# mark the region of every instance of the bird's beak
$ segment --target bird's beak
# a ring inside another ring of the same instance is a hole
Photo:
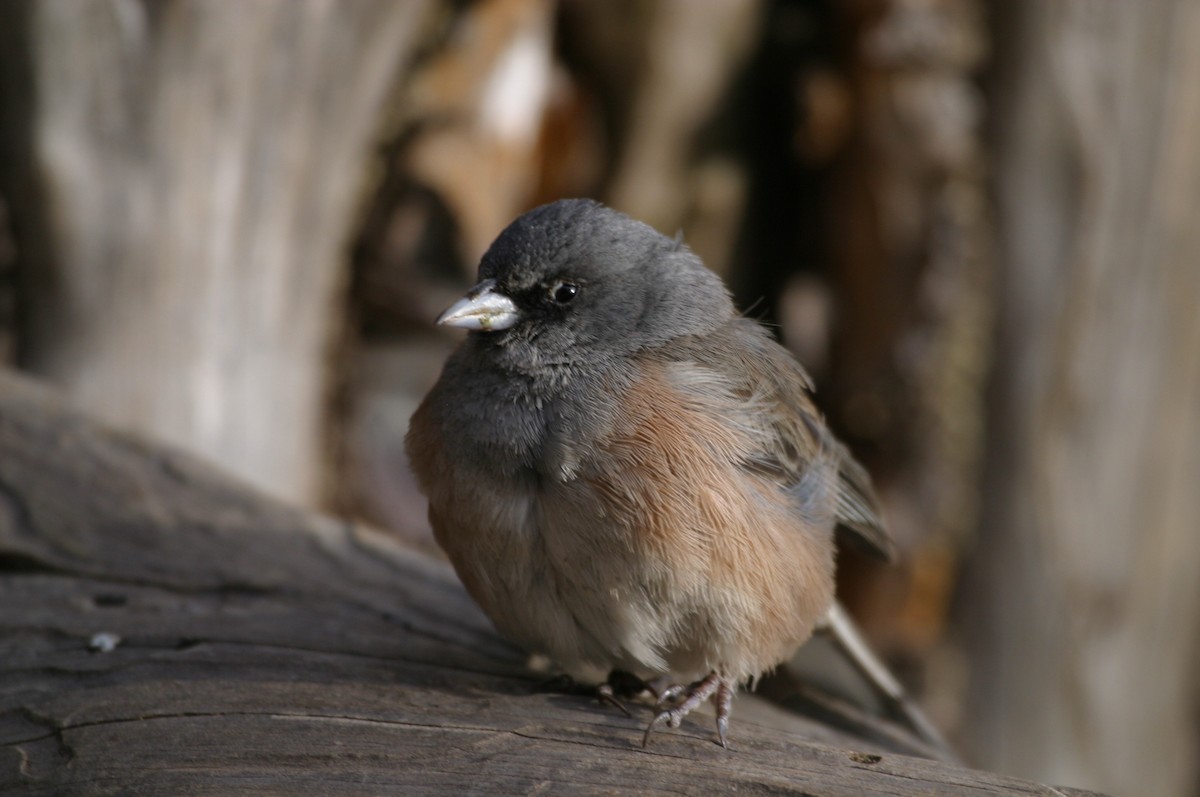
[[[512,327],[520,318],[516,305],[506,296],[495,291],[495,280],[488,279],[479,283],[438,317],[436,324],[475,330],[492,331],[503,330]]]

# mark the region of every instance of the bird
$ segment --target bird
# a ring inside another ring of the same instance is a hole
[[[784,661],[825,621],[834,605],[835,529],[887,558],[893,551],[866,471],[833,435],[814,404],[812,379],[762,324],[739,313],[725,284],[681,241],[591,199],[564,199],[525,212],[502,231],[480,259],[477,284],[438,318],[436,324],[469,330],[410,419],[405,445],[436,538],[471,596],[501,633],[531,653],[541,653],[582,683],[616,672],[661,688],[642,746],[658,724],[673,728],[706,700],[714,703],[718,743],[725,748],[735,693]]]

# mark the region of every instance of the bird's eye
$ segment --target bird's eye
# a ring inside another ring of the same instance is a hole
[[[559,281],[555,283],[550,289],[550,295],[554,302],[561,304],[568,304],[575,298],[578,293],[578,286],[572,283]]]

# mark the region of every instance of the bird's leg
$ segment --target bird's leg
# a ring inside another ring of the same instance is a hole
[[[714,671],[701,680],[696,682],[685,688],[672,687],[664,691],[659,703],[660,710],[647,727],[643,739],[643,748],[647,745],[651,732],[660,721],[666,723],[668,727],[678,728],[682,719],[706,700],[713,698],[716,707],[718,736],[723,747],[727,747],[726,733],[732,700],[736,686]],[[663,704],[676,696],[683,696],[682,702],[670,709],[662,708]]]
[[[624,697],[635,696],[645,690],[645,684],[634,676],[620,671],[613,671],[606,682],[596,686],[579,683],[568,674],[560,674],[543,681],[539,690],[574,695],[595,696],[603,704],[614,706],[628,717],[633,717],[619,699],[618,695]],[[636,679],[636,688],[631,682],[627,679]]]
[[[606,682],[597,687],[597,695],[601,703],[606,703],[615,707],[627,715],[632,716],[618,698],[635,699],[647,691],[652,693],[660,703],[669,687],[669,680],[663,675],[648,681],[626,671],[615,669],[610,672]]]
[[[716,707],[716,723],[720,742],[722,747],[728,749],[726,734],[728,726],[728,720],[731,710],[732,702],[737,685],[731,685],[727,680],[721,680],[714,700]]]
[[[678,698],[680,694],[684,693],[688,687],[680,684],[672,684],[668,682],[662,683],[652,684],[650,689],[654,692],[656,699],[655,709],[660,710],[667,704]],[[660,683],[663,679],[654,679]]]

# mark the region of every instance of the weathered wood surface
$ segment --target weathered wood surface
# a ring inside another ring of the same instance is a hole
[[[1196,677],[1200,644],[1200,266],[1200,5],[1183,0],[1140,3],[1024,0],[998,4],[993,111],[1000,267],[997,272],[998,332],[980,538],[961,592],[971,674],[967,714],[976,718],[962,738],[977,759],[994,767],[1131,795],[1196,795],[1200,789],[1200,695]]]
[[[654,738],[648,751],[639,746],[644,710],[632,721],[583,698],[542,692],[519,652],[497,638],[444,565],[359,528],[283,507],[185,457],[100,429],[41,390],[0,372],[0,794],[324,794],[610,793],[863,795],[1083,794],[901,755],[797,717],[788,732],[759,725],[745,697],[736,706],[732,752],[715,746],[704,717]],[[102,652],[98,633],[120,637],[114,649]]]

